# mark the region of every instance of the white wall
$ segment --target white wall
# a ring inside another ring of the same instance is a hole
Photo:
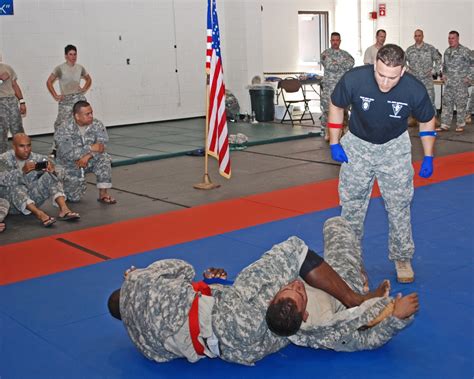
[[[103,120],[106,125],[116,125],[204,115],[205,74],[204,70],[205,52],[206,2],[191,0],[62,0],[15,0],[15,16],[0,17],[0,46],[4,62],[12,65],[17,72],[28,106],[28,115],[24,121],[27,132],[31,134],[51,132],[58,107],[46,89],[45,82],[54,67],[64,61],[64,45],[71,43],[78,47],[78,63],[83,64],[90,73],[93,80],[92,87],[87,96],[93,105],[97,117]],[[125,64],[128,57],[131,65]]]
[[[317,66],[301,65],[299,61],[298,40],[298,11],[322,11],[329,12],[329,26],[330,32],[333,28],[334,22],[334,0],[323,0],[319,1],[311,0],[261,0],[260,2],[263,6],[262,37],[263,35],[263,68],[265,72],[276,72],[313,71]]]
[[[58,106],[46,90],[45,82],[53,68],[64,61],[62,48],[69,43],[77,45],[80,63],[88,69],[93,79],[93,84],[88,96],[94,107],[96,116],[107,125],[119,125],[205,115],[205,78],[204,74],[206,11],[207,2],[203,0],[14,0],[15,16],[0,16],[0,49],[4,62],[12,65],[16,70],[28,104],[28,115],[25,121],[26,132],[33,134],[52,132]],[[382,28],[387,29],[387,42],[397,43],[405,48],[413,43],[413,31],[417,28],[424,28],[426,41],[435,45],[442,53],[447,46],[447,34],[452,28],[460,31],[462,45],[474,48],[474,36],[472,22],[474,18],[474,2],[470,0],[381,0],[386,4],[387,16],[373,21],[369,19],[368,12],[377,9],[378,2],[373,0],[361,0],[361,32],[359,44],[357,0],[217,0],[221,30],[221,39],[226,87],[238,97],[243,112],[250,110],[247,87],[252,77],[270,71],[312,71],[311,67],[298,65],[298,11],[329,11],[329,31],[339,31],[342,35],[342,48],[348,50],[361,63],[360,53],[373,43],[375,29]],[[131,61],[130,65],[125,64],[128,57]]]

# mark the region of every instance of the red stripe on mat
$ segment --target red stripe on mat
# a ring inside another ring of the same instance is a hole
[[[0,284],[6,284],[96,263],[101,260],[55,240],[60,237],[86,248],[110,257],[116,258],[219,234],[239,229],[338,206],[337,179],[329,180],[251,196],[243,198],[219,202],[144,218],[135,219],[73,232],[4,246],[0,248]],[[435,173],[431,179],[423,179],[415,175],[415,186],[420,187],[474,173],[474,152],[470,152],[437,158],[435,162]],[[415,172],[419,171],[420,161],[415,165]],[[375,187],[373,196],[379,196],[379,191]]]

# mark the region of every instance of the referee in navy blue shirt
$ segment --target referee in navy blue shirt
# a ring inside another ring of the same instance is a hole
[[[398,45],[388,44],[379,49],[375,64],[357,67],[347,72],[337,84],[332,94],[328,120],[331,154],[334,160],[342,163],[339,181],[339,195],[342,208],[342,216],[348,220],[360,240],[363,236],[363,226],[375,178],[377,179],[388,215],[389,225],[389,259],[394,261],[397,274],[397,280],[402,283],[414,282],[414,273],[411,263],[414,252],[411,223],[410,206],[413,195],[413,169],[411,155],[411,143],[407,130],[408,124],[407,119],[411,113],[420,123],[420,135],[425,156],[419,173],[420,177],[429,178],[433,172],[433,151],[435,139],[435,113],[425,86],[411,74],[405,72],[405,53]],[[351,113],[348,133],[341,140],[341,134],[344,110],[351,105]]]

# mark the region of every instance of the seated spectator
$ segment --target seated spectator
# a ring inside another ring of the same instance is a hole
[[[9,203],[7,200],[0,198],[0,233],[4,231],[6,228],[6,224],[3,222],[8,213],[9,207]]]
[[[98,201],[105,204],[115,204],[116,200],[108,193],[108,189],[112,187],[111,178],[112,172],[110,156],[105,152],[108,135],[105,127],[102,122],[93,117],[93,111],[89,103],[85,101],[78,101],[73,108],[73,118],[66,122],[62,127],[57,129],[54,137],[57,151],[57,162],[61,167],[61,176],[68,201],[80,201],[87,188],[85,173],[91,172],[95,174],[99,193]]]
[[[71,211],[67,205],[62,185],[55,172],[55,168],[52,162],[48,161],[46,156],[38,154],[32,152],[30,137],[23,133],[18,133],[13,138],[13,150],[10,150],[0,155],[0,196],[5,198],[11,203],[10,213],[15,214],[21,213],[27,215],[31,213],[41,222],[44,227],[48,227],[55,223],[56,219],[39,208],[48,198],[52,197],[54,202],[59,208],[59,212],[58,219],[66,221],[79,219],[80,215],[78,213]]]

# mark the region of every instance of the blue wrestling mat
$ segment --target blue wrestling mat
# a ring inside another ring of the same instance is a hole
[[[121,323],[108,315],[106,303],[109,294],[121,284],[123,272],[131,265],[142,267],[162,258],[182,258],[194,265],[198,275],[209,266],[223,266],[233,278],[241,269],[258,258],[267,249],[291,235],[297,235],[316,251],[322,251],[322,227],[326,219],[341,213],[338,208],[304,215],[173,246],[0,287],[0,331],[1,335],[0,374],[1,379],[26,378],[186,378],[214,377],[233,378],[303,378],[473,378],[473,255],[474,211],[473,200],[474,176],[471,175],[416,189],[413,204],[413,225],[416,250],[414,261],[416,280],[414,284],[402,285],[396,283],[393,264],[387,258],[387,220],[381,199],[372,199],[366,223],[364,245],[366,267],[373,287],[385,278],[392,280],[392,293],[419,292],[421,308],[413,324],[380,349],[353,353],[343,353],[290,346],[250,367],[208,359],[192,364],[182,359],[162,364],[151,362],[139,354],[130,341]]]

